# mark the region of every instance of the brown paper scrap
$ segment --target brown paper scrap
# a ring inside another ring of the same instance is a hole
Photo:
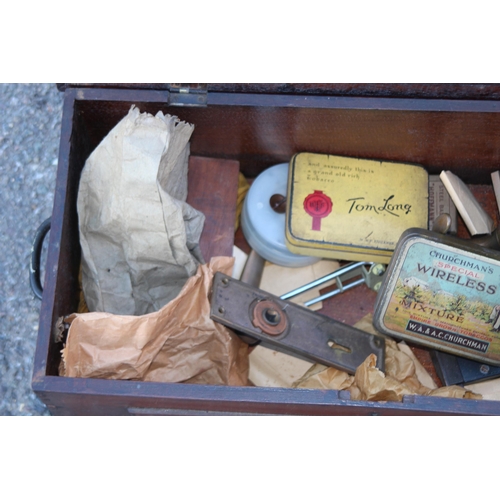
[[[403,340],[396,345],[398,345],[398,349],[408,355],[412,360],[415,366],[415,374],[421,384],[426,387],[430,389],[437,389],[438,387],[434,380],[424,367],[420,362],[411,349]]]
[[[483,399],[500,401],[500,378],[497,378],[471,384],[465,386],[466,389],[482,395]]]
[[[459,386],[452,386],[433,389],[427,387],[421,383],[417,374],[416,366],[411,356],[400,349],[398,343],[391,339],[386,337],[386,351],[385,374],[376,367],[376,356],[372,353],[358,368],[354,376],[334,368],[315,365],[298,381],[292,386],[298,388],[346,390],[350,391],[352,400],[387,401],[402,401],[404,395],[416,394],[421,395],[474,399],[482,399],[481,396]],[[372,325],[372,316],[370,313],[354,326],[370,333],[377,334]]]
[[[66,343],[62,352],[64,369],[62,375],[70,377],[90,377],[112,379],[128,379],[159,382],[186,382],[198,384],[225,385],[248,385],[248,346],[226,327],[210,319],[210,305],[208,297],[214,273],[219,271],[230,275],[233,262],[232,257],[216,257],[211,260],[210,264],[200,265],[195,275],[188,279],[178,296],[158,311],[141,316],[126,316],[101,313],[73,314],[66,320],[70,325]]]

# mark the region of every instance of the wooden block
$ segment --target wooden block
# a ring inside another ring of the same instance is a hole
[[[468,186],[457,176],[449,171],[442,171],[440,177],[469,231],[471,235],[491,234],[494,228],[494,222],[485,209],[481,205],[480,201],[474,197]]]
[[[201,238],[200,245],[203,256],[207,262],[214,256],[231,256],[234,243],[234,232],[236,216],[236,204],[238,187],[239,161],[192,156],[189,161],[188,182],[188,194],[187,201],[191,206],[204,213],[206,218]]]

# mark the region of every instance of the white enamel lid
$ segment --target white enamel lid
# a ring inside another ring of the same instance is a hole
[[[271,167],[263,171],[253,182],[246,196],[242,211],[241,222],[243,233],[249,245],[266,260],[275,264],[288,267],[300,267],[310,265],[320,260],[319,258],[294,254],[286,247],[285,238],[285,213],[278,213],[273,210],[270,204],[270,199],[275,193],[287,197],[288,163],[283,163]]]

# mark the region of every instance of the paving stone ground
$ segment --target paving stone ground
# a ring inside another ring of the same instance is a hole
[[[40,307],[41,303],[34,296],[29,285],[29,264],[32,241],[37,227],[51,215],[58,157],[63,95],[57,89],[55,84],[0,84],[0,415],[48,415],[48,411],[31,390],[31,381]],[[42,253],[42,263],[46,253]]]

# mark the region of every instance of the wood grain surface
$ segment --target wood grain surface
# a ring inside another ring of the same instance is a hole
[[[237,161],[192,156],[189,161],[188,182],[188,193],[187,202],[205,215],[205,223],[200,242],[201,251],[206,261],[215,256],[231,256],[233,252],[235,223],[236,217],[236,204],[238,185],[239,165]]]

